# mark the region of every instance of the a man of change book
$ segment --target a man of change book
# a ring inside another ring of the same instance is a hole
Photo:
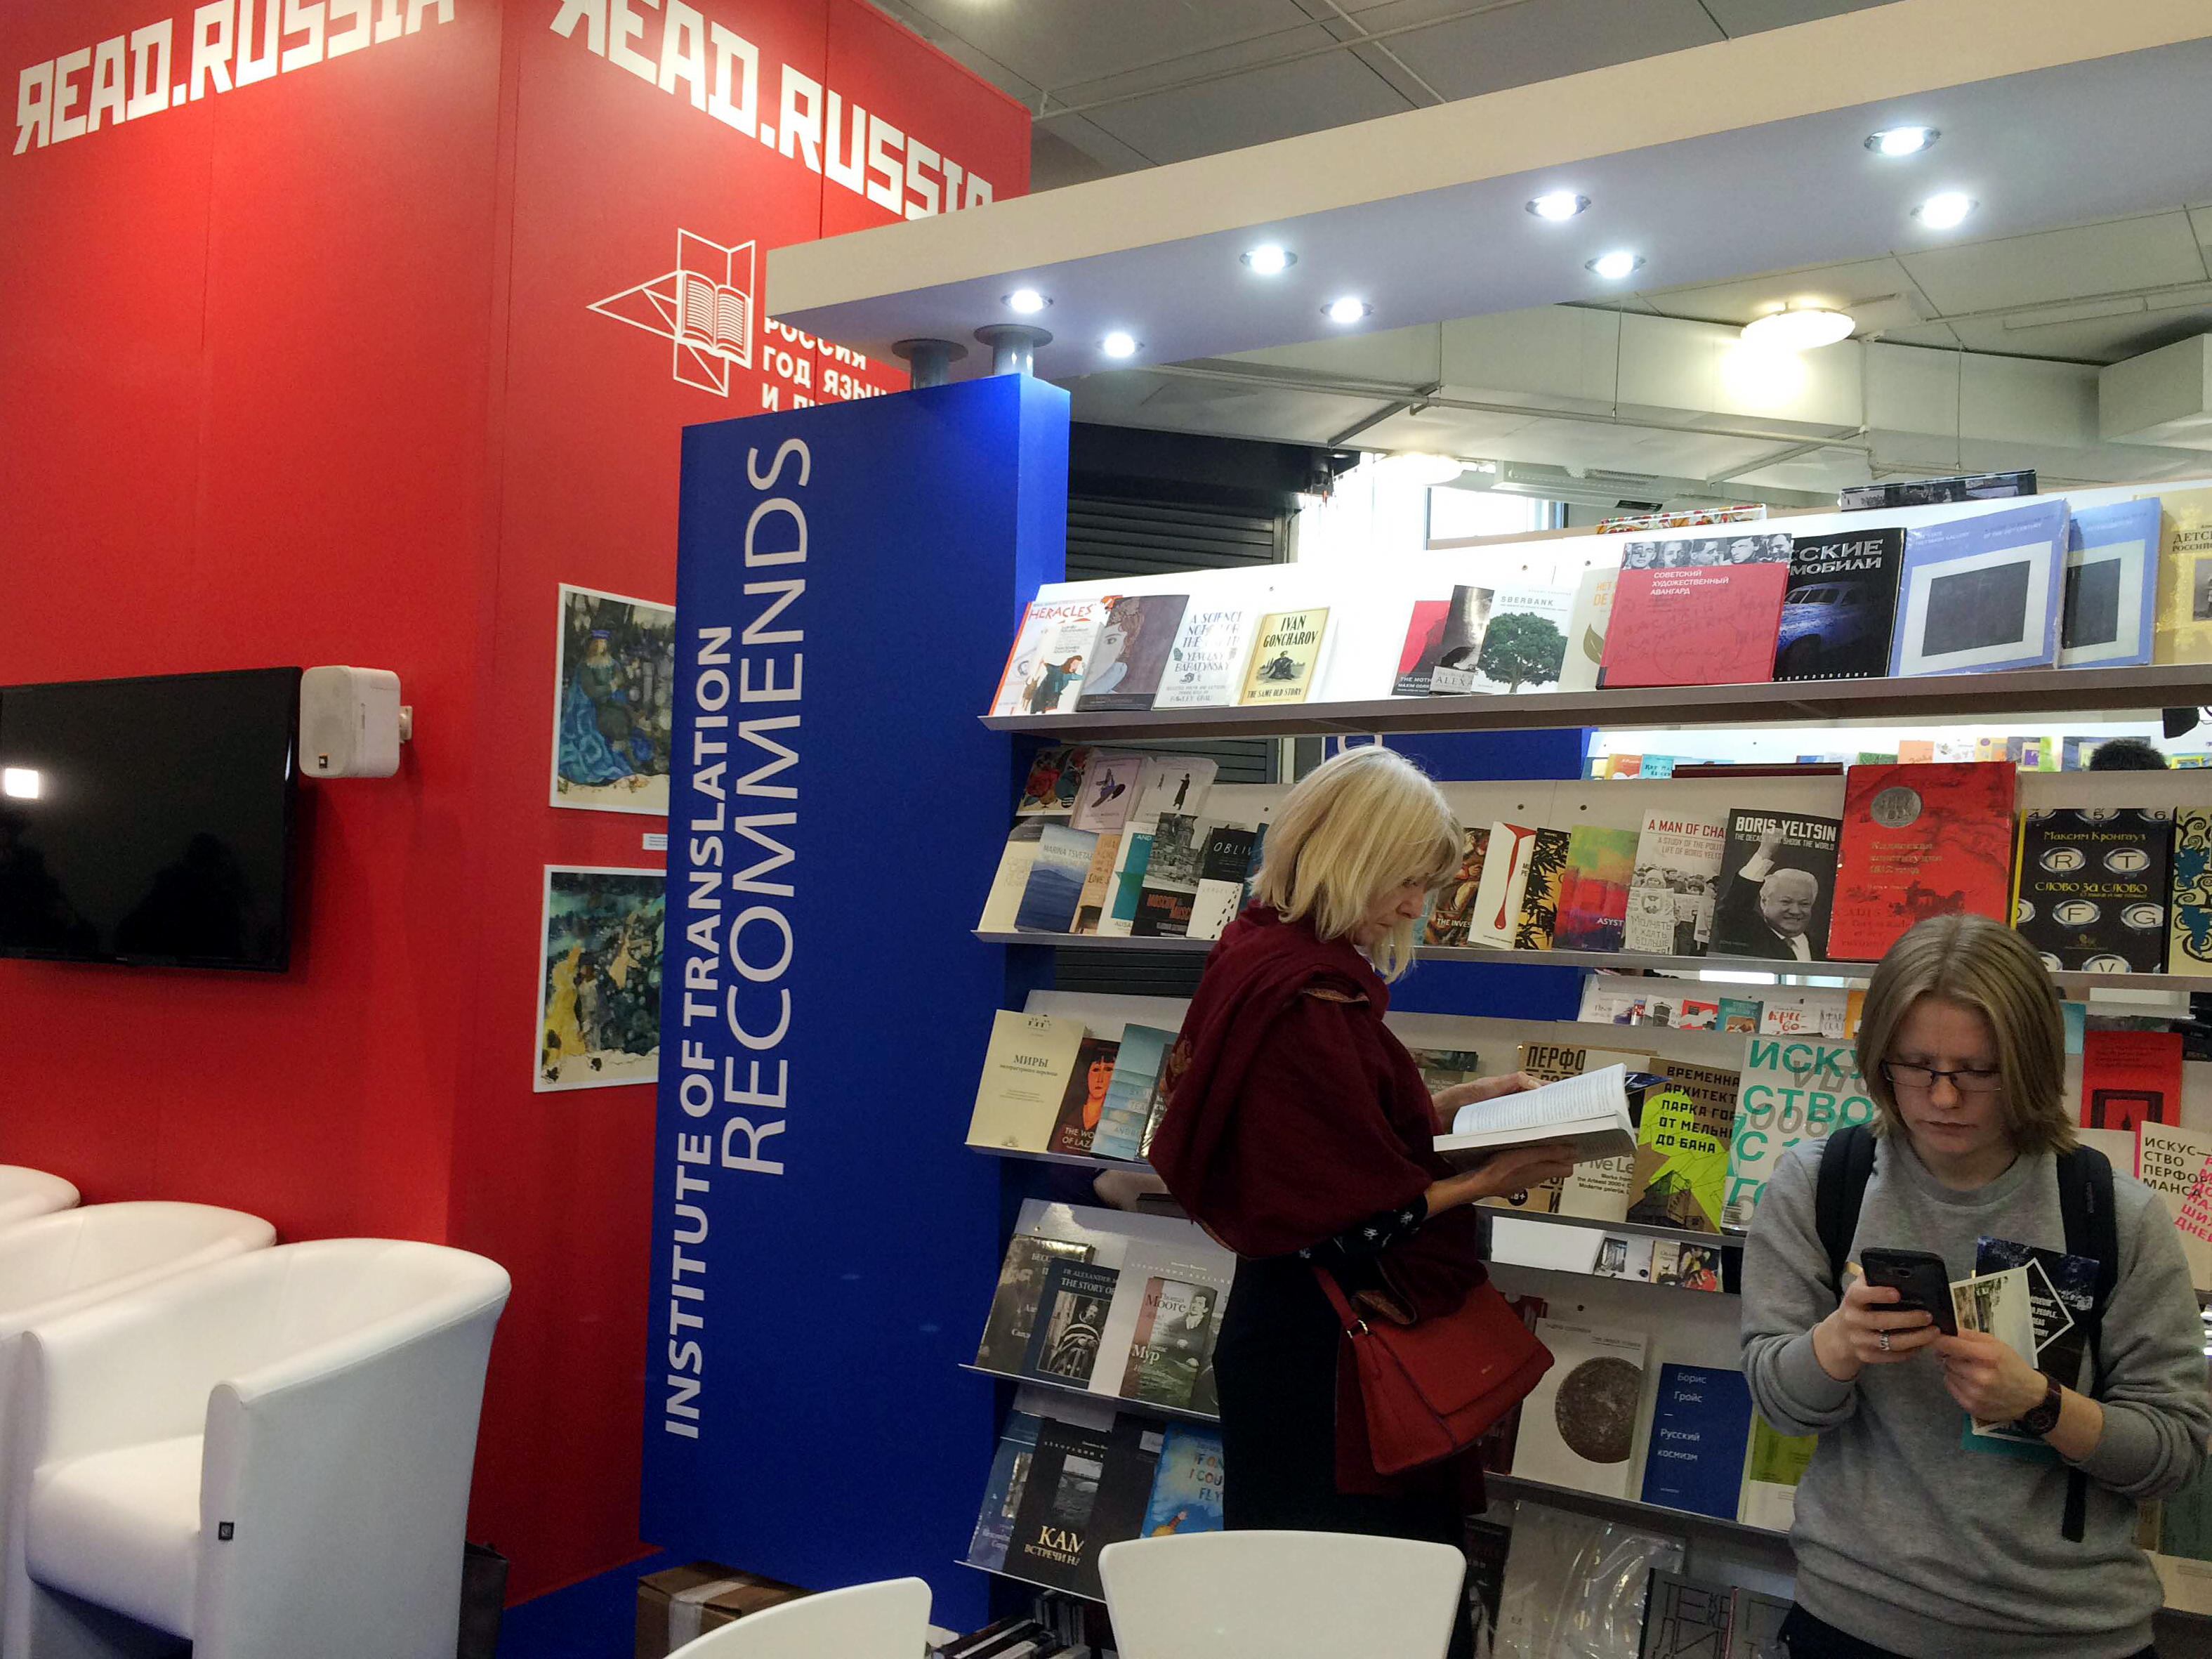
[[[1795,681],[1878,677],[1887,675],[1905,543],[1905,531],[1891,528],[1793,539],[1789,581],[1777,635],[1775,681]]]
[[[1253,614],[1245,609],[1211,605],[1195,599],[1184,613],[1152,706],[1159,709],[1231,706],[1237,702],[1250,647]]]
[[[1109,600],[1076,707],[1079,712],[1140,710],[1152,708],[1176,635],[1188,602],[1188,594],[1121,596]]]
[[[1523,1403],[1514,1460],[1514,1478],[1549,1483],[1615,1498],[1627,1496],[1644,1393],[1649,1337],[1645,1332],[1544,1319],[1536,1327],[1536,1335],[1554,1357],[1554,1364]]]
[[[2053,970],[2160,974],[2165,970],[2172,820],[2166,809],[2106,808],[2051,808],[2022,813],[2014,865],[2014,927]]]
[[[1623,950],[1684,956],[1704,954],[1711,935],[1714,891],[1722,867],[1725,827],[1722,823],[1678,812],[1654,811],[1646,814],[1638,842],[1624,921]]]
[[[1841,825],[1840,820],[1802,814],[1741,809],[1729,812],[1711,943],[1711,953],[1802,962],[1820,959],[1828,933]]]

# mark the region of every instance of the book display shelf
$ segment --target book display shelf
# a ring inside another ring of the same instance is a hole
[[[2089,720],[2143,717],[2205,698],[2212,668],[2171,663],[1808,682],[1326,701],[1196,708],[984,715],[985,726],[1045,745],[1131,745],[1154,755],[1199,739],[1308,737],[1381,741],[1441,733],[1572,727],[1739,727],[1862,720],[1940,726],[1970,719],[2069,712]],[[1646,1501],[1647,1459],[1662,1374],[1685,1368],[1736,1370],[1741,1228],[1703,1231],[1597,1215],[1493,1210],[1493,1265],[1508,1295],[1541,1297],[1547,1319],[1571,1327],[1640,1328],[1644,1381],[1633,1445],[1608,1492],[1546,1478],[1547,1468],[1493,1476],[1494,1492],[1689,1540],[1691,1571],[1771,1583],[1790,1570],[1787,1493],[1694,1510]],[[1439,787],[1463,823],[1639,830],[1653,811],[1725,822],[1733,811],[1841,818],[1847,780],[1831,774],[1637,780],[1439,778]],[[1478,1054],[1484,1073],[1513,1070],[1517,1045],[1539,1042],[1649,1054],[1654,1063],[1740,1070],[1759,1033],[1638,1024],[1591,1017],[1586,994],[1581,1018],[1510,1018],[1476,1013],[1476,1002],[1443,1012],[1392,1012],[1389,1021],[1410,1048]],[[1603,973],[1678,975],[1620,981],[1700,996],[1814,986],[1840,1000],[1871,971],[1871,961],[1456,945],[1421,947],[1420,961],[1479,964],[1492,973],[1566,968],[1584,985]],[[2172,811],[2212,807],[2212,777],[2203,772],[2026,772],[2016,775],[2015,812],[2143,808]],[[2083,966],[2053,972],[2064,996],[2096,1013],[2186,1018],[2188,993],[2212,990],[2212,977]],[[1009,984],[1048,985],[1048,950],[1110,956],[1210,951],[1212,939],[1102,936],[996,926],[975,929],[976,941],[1018,952]],[[1176,999],[1038,989],[1029,992],[1022,1013],[1079,1022],[1093,1039],[1119,1040],[1126,1025],[1174,1031],[1186,1006]],[[1618,1241],[1640,1241],[1647,1267],[1655,1248],[1716,1246],[1728,1269],[1711,1289],[1607,1275],[1603,1255]],[[1219,785],[1205,798],[1206,821],[1263,826],[1288,787]],[[2212,1066],[2187,1065],[2178,1097],[2182,1127],[2212,1131]],[[2172,1613],[2212,1607],[2197,1563],[2160,1559]],[[1144,1168],[1141,1161],[977,1145],[979,1152],[1093,1171]],[[1347,651],[1375,652],[1376,629],[1334,647],[1338,684]],[[1152,591],[1197,587],[1195,577],[1143,579]],[[1273,594],[1253,603],[1272,612],[1310,599]],[[1062,584],[1050,596],[1073,599],[1110,584]],[[2069,1054],[2068,1089],[2081,1090],[2081,1056]],[[1802,1033],[1847,1050],[1843,1031]],[[1331,672],[1314,672],[1316,694],[1330,684]]]

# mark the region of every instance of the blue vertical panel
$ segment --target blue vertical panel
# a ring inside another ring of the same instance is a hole
[[[972,1352],[997,1265],[997,1169],[963,1144],[977,1066],[1006,984],[1004,955],[967,937],[1006,829],[1009,740],[980,727],[1022,599],[1064,570],[1068,397],[1054,386],[1011,376],[691,428],[684,433],[678,587],[678,673],[641,1532],[663,1547],[818,1589],[914,1573],[932,1580],[941,1623],[980,1623],[981,1580],[951,1565],[963,1553],[994,1443],[991,1391],[957,1368]]]

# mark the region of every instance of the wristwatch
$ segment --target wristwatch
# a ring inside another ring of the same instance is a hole
[[[2048,1435],[2058,1424],[2062,1410],[2063,1391],[2056,1379],[2046,1379],[2046,1389],[2043,1401],[2014,1420],[2012,1425],[2017,1431],[2039,1437]]]

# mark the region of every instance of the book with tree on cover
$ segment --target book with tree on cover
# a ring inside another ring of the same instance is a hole
[[[2169,936],[2166,972],[2177,975],[2212,977],[2212,809],[2185,807],[2176,810],[2169,911]]]
[[[2013,926],[2053,970],[2149,973],[2165,972],[2173,823],[2166,809],[2103,808],[2046,808],[2021,813],[2014,869]]]
[[[1433,896],[1419,931],[1419,943],[1437,947],[1466,945],[1475,899],[1483,877],[1488,833],[1486,829],[1463,828],[1462,859],[1456,872]]]
[[[1486,854],[1462,943],[1496,949],[1513,949],[1530,874],[1530,858],[1538,832],[1532,827],[1495,822],[1486,832]]]
[[[1722,1220],[1725,1228],[1748,1229],[1764,1186],[1782,1155],[1802,1139],[1823,1139],[1838,1127],[1870,1121],[1876,1113],[1850,1042],[1814,1036],[1760,1036],[1747,1042],[1741,1089],[1731,1133]]]
[[[1761,534],[1662,543],[1627,544],[1606,635],[1599,684],[1607,687],[1723,684],[1769,682],[1773,678],[1775,642],[1790,574],[1790,538],[1785,535]]]
[[[990,711],[994,715],[1034,714],[1069,711],[1074,707],[1105,606],[1097,599],[1039,599],[1026,607]]]
[[[1261,620],[1238,702],[1244,705],[1275,702],[1304,702],[1311,693],[1326,639],[1329,611],[1325,606],[1267,614]]]
[[[1546,587],[1512,587],[1496,590],[1468,690],[1488,694],[1510,694],[1522,690],[1556,687],[1560,678],[1568,644],[1567,629],[1575,595],[1568,591]]]
[[[1835,885],[1841,821],[1812,815],[1738,809],[1729,813],[1712,932],[1711,951],[1716,954],[1808,962],[1820,959],[1827,939]]]
[[[1081,712],[1150,709],[1154,702],[1189,596],[1182,594],[1120,595],[1107,600],[1091,660],[1075,707]]]
[[[1567,866],[1571,838],[1569,831],[1547,828],[1536,829],[1527,852],[1527,870],[1521,906],[1511,943],[1515,951],[1550,949],[1553,944],[1559,890]]]
[[[1668,1060],[1667,1088],[1650,1091],[1644,1099],[1630,1185],[1631,1200],[1624,1218],[1632,1222],[1705,1232],[1719,1231],[1725,1195],[1729,1147],[1741,1085],[1739,1071]]]
[[[1061,1154],[1085,1155],[1091,1152],[1093,1137],[1103,1114],[1121,1045],[1119,1041],[1086,1035],[1079,1045],[1074,1064],[1061,1098],[1048,1151]]]
[[[1055,1261],[1090,1261],[1093,1252],[1091,1245],[1018,1234],[1010,1240],[974,1363],[978,1368],[1010,1375],[1018,1372],[1026,1356],[1050,1267]]]
[[[1656,809],[1647,813],[1638,839],[1624,921],[1623,950],[1676,955],[1704,955],[1711,936],[1715,890],[1721,871],[1726,830],[1722,822]]]
[[[1035,1152],[1046,1151],[1063,1095],[1070,1082],[1085,1032],[1081,1021],[1015,1011],[997,1012],[972,1114],[967,1141],[972,1146]]]
[[[1631,878],[1633,874],[1638,832],[1583,823],[1571,830],[1567,860],[1559,886],[1552,949],[1616,952],[1621,949]]]
[[[1827,956],[1836,961],[1875,961],[1913,924],[1931,915],[1967,913],[2008,921],[2015,769],[2003,763],[1854,766],[1846,774],[1845,805]]]
[[[2212,488],[2166,493],[2158,497],[2161,513],[2153,661],[2160,665],[2212,662]]]
[[[1891,527],[1793,539],[1788,587],[1778,623],[1774,679],[1778,682],[1877,677],[1887,674],[1905,532]]]
[[[1557,687],[1561,691],[1593,690],[1598,684],[1606,635],[1620,570],[1613,565],[1584,569],[1577,581],[1566,627],[1566,643]]]
[[[1152,706],[1161,709],[1228,706],[1236,703],[1249,650],[1253,613],[1241,608],[1212,605],[1195,599],[1184,613]]]

